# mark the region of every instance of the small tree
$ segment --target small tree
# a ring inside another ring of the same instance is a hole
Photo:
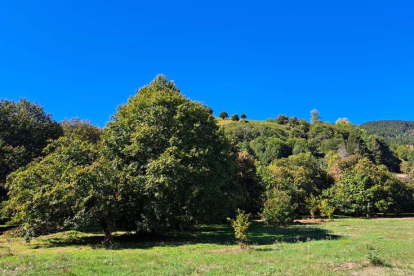
[[[248,229],[251,224],[249,221],[250,214],[246,214],[238,208],[236,219],[231,221],[231,224],[235,232],[235,236],[241,249],[245,249],[247,245],[247,243],[246,245],[248,239],[247,232]]]
[[[244,121],[247,117],[243,112],[241,115],[241,117]]]
[[[233,114],[231,118],[233,122],[234,121],[239,121],[240,120],[238,114]]]
[[[314,220],[315,216],[320,209],[318,198],[313,195],[311,195],[307,200],[306,199],[307,203],[312,220],[313,218]]]
[[[275,225],[286,225],[294,221],[294,212],[296,208],[296,204],[292,204],[292,200],[290,196],[285,192],[277,189],[273,189],[269,194],[265,203],[262,215],[267,224]]]
[[[221,112],[219,115],[219,117],[223,119],[224,120],[228,118],[229,117],[227,112]]]
[[[331,221],[333,221],[333,216],[335,209],[332,205],[330,205],[327,199],[322,199],[319,204],[319,208],[321,215],[323,218],[327,218]]]

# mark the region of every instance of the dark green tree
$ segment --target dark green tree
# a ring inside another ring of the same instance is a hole
[[[384,165],[388,167],[390,171],[397,172],[399,172],[400,168],[401,161],[400,160],[390,149],[387,143],[384,139],[375,136],[371,136],[370,141],[370,149],[372,153],[373,161],[378,165]]]
[[[273,161],[280,158],[287,157],[292,154],[292,149],[281,139],[275,137],[267,138],[259,137],[254,140],[250,142],[250,146],[254,152],[254,154],[256,157],[262,164],[267,165]]]
[[[362,137],[361,133],[359,131],[355,130],[350,133],[346,146],[346,149],[349,154],[357,154],[366,157],[368,157],[370,154],[369,150],[365,142]]]
[[[239,121],[240,119],[238,115],[239,114],[233,114],[231,118],[232,121]]]
[[[257,169],[255,164],[255,160],[246,151],[241,151],[238,154],[237,162],[238,160],[238,173],[236,178],[236,182],[243,188],[243,204],[239,207],[247,212],[255,215],[259,213],[263,207],[263,203],[265,188],[263,184],[257,174]]]
[[[219,115],[219,117],[223,119],[224,120],[228,118],[229,117],[227,112],[221,112]]]
[[[235,212],[242,189],[234,181],[237,171],[236,157],[230,144],[218,127],[214,118],[206,107],[185,98],[173,82],[169,81],[163,76],[157,76],[150,84],[142,88],[121,107],[108,125],[104,135],[105,155],[119,172],[123,198],[125,203],[124,212],[134,219],[139,230],[162,231],[166,229],[181,229],[199,222],[220,222]]]
[[[285,115],[279,115],[276,119],[276,121],[278,124],[285,125],[289,123],[289,117]]]
[[[117,212],[122,210],[119,182],[116,173],[108,163],[99,160],[99,146],[72,136],[60,138],[49,145],[47,149],[49,153],[46,157],[32,162],[26,168],[13,173],[9,177],[7,183],[9,190],[9,199],[4,204],[3,213],[11,217],[10,224],[18,224],[28,239],[32,237],[57,231],[72,227],[101,225],[105,235],[105,242],[111,242],[111,231],[115,229],[116,224],[120,216]]]
[[[52,119],[51,115],[45,113],[42,107],[36,103],[32,103],[22,98],[19,102],[4,100],[0,101],[0,201],[5,198],[7,190],[4,186],[7,175],[21,167],[26,165],[36,158],[43,155],[42,151],[47,145],[51,139],[56,139],[63,134],[62,127]]]

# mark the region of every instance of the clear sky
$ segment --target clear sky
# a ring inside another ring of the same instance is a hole
[[[250,119],[267,119],[282,114],[308,119],[310,110],[315,108],[319,110],[323,119],[333,122],[339,117],[347,117],[355,123],[381,119],[395,119],[414,120],[414,1],[186,1],[0,1],[0,98],[17,99],[23,97],[39,103],[58,120],[75,117],[89,120],[103,127],[119,105],[125,102],[136,89],[148,83],[160,72],[175,81],[186,97],[204,102],[216,112],[245,113]]]

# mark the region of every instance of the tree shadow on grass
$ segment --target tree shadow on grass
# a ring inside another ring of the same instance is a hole
[[[16,226],[2,225],[0,225],[0,236],[5,232],[14,228],[16,228]]]
[[[109,247],[109,249],[145,249],[158,246],[169,247],[181,246],[188,244],[206,244],[235,245],[234,231],[229,225],[210,225],[208,226],[202,226],[190,231],[165,233],[165,234],[156,236],[152,235],[132,234],[115,235],[114,240],[114,245]],[[311,240],[336,240],[341,236],[335,235],[324,229],[320,228],[316,225],[297,224],[286,227],[281,227],[267,226],[262,223],[254,222],[249,229],[249,243],[256,245],[269,245],[278,242],[290,243],[303,242]],[[84,245],[94,248],[104,248],[101,244],[104,236],[96,234],[85,236],[81,232],[78,236],[62,236],[56,235],[54,238],[46,239],[46,243],[37,245],[33,248],[41,248]]]

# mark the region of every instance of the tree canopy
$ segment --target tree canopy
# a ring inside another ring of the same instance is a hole
[[[127,104],[120,107],[112,122],[109,123],[103,137],[106,158],[110,160],[119,171],[123,188],[128,191],[128,209],[141,227],[155,231],[166,228],[181,228],[199,221],[219,221],[225,219],[236,203],[238,188],[233,181],[237,170],[236,156],[232,152],[231,146],[217,126],[214,118],[204,105],[186,99],[174,83],[162,76],[158,76],[150,84],[140,89],[137,94],[129,99]]]
[[[32,103],[22,98],[19,102],[4,100],[0,100],[0,200],[5,197],[6,191],[4,187],[7,175],[16,170],[26,165],[36,158],[43,155],[42,151],[48,144],[51,140],[56,139],[63,134],[62,128],[57,122],[52,119],[51,115],[45,113],[42,107],[36,103]]]

